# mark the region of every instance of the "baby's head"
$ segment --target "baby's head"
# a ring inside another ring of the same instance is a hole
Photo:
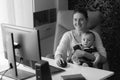
[[[94,33],[93,33],[89,31],[87,31],[87,32],[82,34],[81,39],[81,43],[84,48],[89,48],[93,45],[95,40],[95,36]]]

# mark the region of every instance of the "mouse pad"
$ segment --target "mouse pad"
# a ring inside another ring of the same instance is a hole
[[[49,65],[50,66],[50,70],[51,74],[54,74],[59,73],[65,71],[65,70],[60,68]]]

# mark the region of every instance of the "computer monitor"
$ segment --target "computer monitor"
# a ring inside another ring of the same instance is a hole
[[[6,76],[16,79],[16,78],[20,79],[24,79],[34,76],[35,74],[25,71],[21,70],[18,70],[16,64],[16,56],[19,54],[22,59],[23,57],[23,62],[24,64],[24,59],[28,59],[27,60],[39,62],[41,60],[41,56],[40,41],[39,31],[35,29],[27,28],[26,28],[19,26],[7,24],[2,24],[3,41],[4,51],[6,53],[7,53],[9,65],[12,66],[12,69],[7,72],[9,73],[6,73]]]

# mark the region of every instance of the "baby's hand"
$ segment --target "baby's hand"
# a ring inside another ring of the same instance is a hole
[[[79,65],[82,63],[77,59],[72,61],[74,62],[72,63]]]
[[[71,58],[73,63],[76,64],[80,65],[80,62],[78,56],[74,54]]]

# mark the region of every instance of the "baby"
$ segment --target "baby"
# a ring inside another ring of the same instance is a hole
[[[95,35],[91,32],[89,31],[87,32],[83,34],[82,34],[81,39],[81,43],[82,44],[76,45],[73,47],[74,51],[74,53],[71,58],[72,58],[72,62],[76,64],[79,64],[80,65],[94,67],[92,66],[97,67],[98,62],[100,54],[98,53],[96,47],[94,47]],[[89,59],[91,58],[88,56],[83,55],[82,52],[83,51],[84,51],[90,54],[94,54],[92,55],[96,58]]]

